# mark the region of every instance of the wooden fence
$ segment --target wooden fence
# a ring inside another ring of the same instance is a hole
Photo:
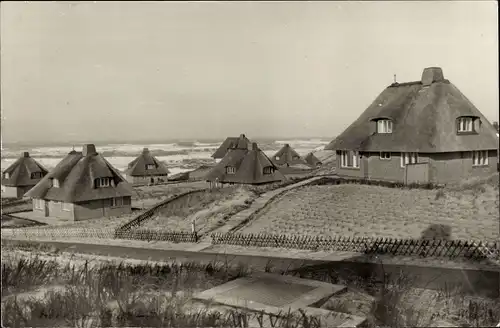
[[[355,252],[369,254],[383,254],[417,256],[426,257],[436,257],[453,258],[462,257],[474,259],[494,259],[499,257],[498,250],[498,244],[493,242],[488,243],[473,241],[451,240],[407,239],[379,238],[349,237],[318,237],[298,235],[254,234],[228,233],[215,233],[211,235],[212,239],[212,245],[223,244],[243,246],[272,247],[311,250],[322,250]]]
[[[40,238],[38,237],[46,238],[50,237],[55,239],[62,236],[65,238],[99,238],[110,239],[114,238],[114,229],[108,228],[79,228],[69,227],[67,228],[30,228],[8,229],[2,229],[1,234],[2,238],[16,237],[33,238]]]

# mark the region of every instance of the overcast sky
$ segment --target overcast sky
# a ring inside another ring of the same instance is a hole
[[[216,138],[245,133],[251,137],[335,136],[356,119],[385,87],[391,83],[395,73],[399,82],[419,80],[424,67],[441,66],[445,76],[469,98],[490,121],[498,120],[498,19],[496,1],[317,2],[64,2],[1,2],[1,72],[2,136],[4,142],[124,140],[175,138]]]

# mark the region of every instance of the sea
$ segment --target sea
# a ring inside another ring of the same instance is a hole
[[[103,142],[95,143],[98,152],[104,156],[114,167],[123,173],[129,163],[133,160],[142,152],[143,148],[148,148],[155,157],[166,164],[172,175],[195,169],[202,165],[215,163],[211,156],[224,140],[196,140],[168,140],[160,142],[145,142],[109,143]],[[53,169],[71,150],[81,151],[83,143],[62,143],[38,144],[21,143],[2,144],[1,153],[1,165],[2,171],[20,157],[23,152],[29,152],[32,157],[49,170]],[[251,140],[258,143],[260,149],[270,157],[274,155],[284,144],[289,143],[301,156],[313,151],[321,150],[332,140],[327,138],[314,138],[282,139],[273,139]]]

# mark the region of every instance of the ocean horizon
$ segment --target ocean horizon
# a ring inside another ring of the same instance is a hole
[[[143,148],[148,148],[154,156],[166,164],[172,174],[189,171],[205,164],[213,163],[211,156],[226,138],[206,139],[173,139],[160,141],[108,142],[91,142],[96,145],[97,151],[101,154],[117,169],[123,173],[129,163],[140,154]],[[25,142],[11,143],[2,143],[1,162],[2,171],[20,157],[23,152],[29,152],[32,157],[49,170],[53,169],[71,150],[81,151],[82,146],[86,142],[37,142],[29,143]],[[286,143],[290,144],[300,155],[305,155],[310,152],[323,149],[332,139],[311,137],[290,139],[282,138],[252,138],[268,156],[272,156]]]

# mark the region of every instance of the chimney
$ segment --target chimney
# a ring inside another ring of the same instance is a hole
[[[257,143],[253,142],[252,145],[252,150],[256,151],[259,150],[258,147]]]
[[[442,69],[439,67],[428,67],[430,68],[425,68],[423,72],[421,81],[423,86],[428,86],[435,82],[443,81],[444,77]]]
[[[245,138],[245,134],[240,134],[240,138]]]
[[[149,153],[149,149],[147,148],[143,148],[143,153]]]
[[[82,146],[84,147],[83,148],[82,152],[83,156],[90,156],[97,155],[97,153],[96,148],[94,144],[86,144]]]
[[[289,147],[291,146],[287,143],[286,142],[285,147]]]
[[[29,152],[24,152],[23,151],[22,156],[26,158],[29,157]]]

